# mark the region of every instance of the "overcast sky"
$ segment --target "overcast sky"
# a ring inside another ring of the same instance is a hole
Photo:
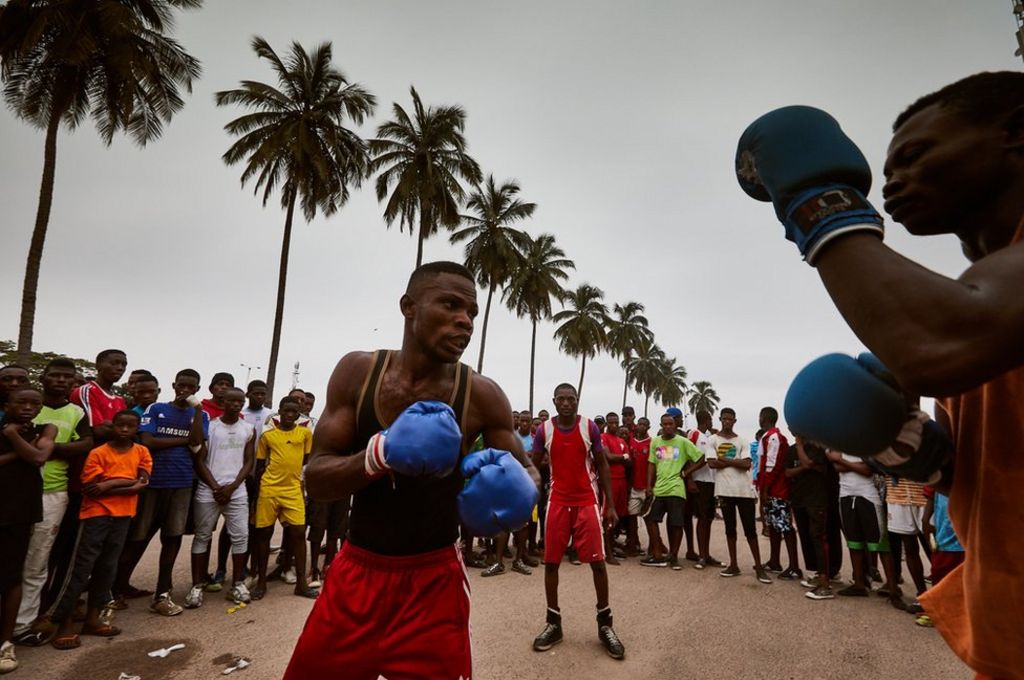
[[[879,207],[881,170],[893,118],[915,98],[979,70],[1019,69],[1009,1],[879,1],[501,2],[352,2],[210,0],[202,10],[180,15],[175,37],[202,62],[203,76],[161,139],[141,151],[122,136],[106,149],[90,124],[59,137],[56,187],[40,282],[34,348],[87,357],[110,345],[127,350],[130,368],[148,367],[168,386],[176,369],[193,366],[207,379],[219,369],[245,380],[246,365],[267,366],[284,214],[276,199],[265,208],[239,181],[240,167],[226,167],[219,158],[232,141],[221,128],[242,110],[214,107],[213,93],[247,79],[273,81],[270,69],[249,50],[251,36],[262,35],[281,53],[293,39],[307,46],[332,40],[336,66],[379,98],[377,114],[360,132],[369,137],[414,84],[427,104],[460,104],[466,109],[469,150],[487,173],[521,182],[523,199],[539,203],[526,231],[552,233],[578,268],[570,284],[591,283],[605,291],[607,303],[642,302],[659,345],[739,411],[739,430],[751,435],[761,405],[780,405],[791,377],[809,360],[828,351],[858,352],[863,348],[834,309],[814,270],[802,262],[768,205],[747,199],[734,179],[733,158],[739,133],[756,117],[778,106],[807,103],[830,111],[865,152],[876,178],[870,197]],[[331,369],[347,350],[399,346],[402,325],[397,303],[415,259],[416,240],[384,225],[370,182],[333,218],[296,223],[293,239],[277,385],[290,386],[292,365],[301,361],[299,385],[322,397]],[[0,338],[15,339],[27,248],[37,205],[44,136],[4,110],[0,115],[0,199],[5,247],[0,250]],[[484,373],[498,380],[516,409],[527,405],[530,326],[496,304],[491,316]],[[886,242],[937,271],[956,277],[966,265],[954,237],[915,239],[890,222]],[[550,323],[539,327],[535,409],[548,406],[554,384],[578,380],[579,362],[558,353]],[[617,361],[605,355],[588,364],[581,409],[590,416],[620,407],[623,373]],[[424,260],[461,259],[461,252],[442,235],[426,243]],[[463,359],[475,366],[479,346],[475,340]]]

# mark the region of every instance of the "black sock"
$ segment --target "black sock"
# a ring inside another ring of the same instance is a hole
[[[548,608],[546,611],[546,623],[553,625],[561,625],[561,617],[559,609]]]
[[[608,626],[612,626],[612,615],[610,606],[605,606],[607,607],[597,609],[597,620],[599,627]]]

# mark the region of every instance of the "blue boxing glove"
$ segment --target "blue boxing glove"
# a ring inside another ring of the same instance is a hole
[[[390,471],[409,476],[426,476],[443,477],[452,472],[457,464],[461,452],[462,436],[452,408],[445,403],[436,401],[418,401],[404,410],[387,429],[372,436],[366,445],[365,468],[368,477],[378,477]]]
[[[872,355],[862,355],[856,359],[842,354],[828,354],[812,361],[796,375],[789,388],[784,403],[785,418],[791,430],[805,438],[828,446],[838,451],[864,457],[872,456],[890,447],[900,433],[909,411],[903,395],[880,361]]]
[[[866,232],[884,236],[883,219],[865,197],[871,186],[870,167],[860,150],[843,132],[836,120],[824,111],[806,106],[788,106],[765,114],[749,125],[740,138],[735,161],[737,178],[744,191],[754,199],[773,202],[778,218],[785,227],[787,239],[795,242],[807,262],[812,265],[824,246],[839,235],[854,232]]]
[[[508,451],[485,449],[467,456],[462,460],[461,471],[468,481],[458,497],[458,506],[462,521],[475,536],[491,537],[502,531],[514,531],[522,527],[530,520],[538,495],[536,485],[524,468]]]

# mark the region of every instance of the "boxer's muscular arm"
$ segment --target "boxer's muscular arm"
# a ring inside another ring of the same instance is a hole
[[[1024,241],[1007,247],[979,259],[956,280],[941,276],[891,250],[873,235],[851,234],[830,243],[815,265],[835,304],[856,334],[887,366],[907,390],[921,395],[940,396],[956,394],[977,386],[1024,362],[1024,250]]]
[[[473,408],[477,411],[481,420],[481,431],[486,447],[509,451],[526,470],[535,484],[540,490],[541,481],[539,473],[524,451],[520,437],[516,434],[511,416],[511,407],[506,395],[495,382],[474,372],[471,396]]]
[[[312,451],[305,475],[307,493],[311,499],[320,502],[334,501],[361,490],[371,481],[365,471],[365,450],[353,453],[352,449],[357,433],[356,411],[359,391],[370,367],[371,355],[365,352],[353,352],[342,358],[334,370],[328,384],[326,405],[314,433]]]

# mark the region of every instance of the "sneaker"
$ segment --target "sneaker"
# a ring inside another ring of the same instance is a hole
[[[694,569],[699,570],[704,570],[708,565],[708,561],[702,558],[692,565]]]
[[[655,567],[667,567],[669,564],[668,559],[665,557],[658,558],[652,556],[641,560],[640,563],[642,566]]]
[[[535,639],[533,643],[533,649],[536,651],[546,651],[563,640],[562,628],[560,624],[554,624],[549,622]]]
[[[766,571],[774,573],[779,573],[783,572],[783,567],[780,565],[769,564],[765,564],[764,567]]]
[[[219,592],[223,589],[223,585],[225,578],[225,572],[221,571],[217,571],[214,575],[207,577],[207,583],[205,587],[206,592],[210,592],[212,593]]]
[[[726,567],[725,563],[717,559],[712,556],[709,556],[706,561],[707,565],[713,567]]]
[[[880,572],[877,568],[874,568],[869,571],[869,576],[872,581],[881,583],[885,582]]]
[[[186,596],[184,602],[184,607],[188,609],[194,609],[202,606],[203,602],[204,585],[200,584],[192,587]]]
[[[819,600],[834,599],[835,595],[831,587],[823,586],[818,586],[813,589],[805,593],[805,597],[814,600]]]
[[[909,604],[906,609],[907,612],[914,615],[919,615],[923,614],[925,610],[922,606],[919,601],[915,600]]]
[[[13,643],[6,641],[0,647],[0,674],[8,673],[17,669],[19,665],[15,653],[15,647]]]
[[[815,576],[801,580],[800,585],[805,588],[812,589],[817,588],[820,583],[819,577],[816,574]]]
[[[482,571],[481,574],[482,577],[490,577],[505,574],[506,570],[503,564],[496,562],[490,566]]]
[[[698,554],[694,552],[687,552],[685,555],[685,560],[695,562],[699,560],[700,558]]]
[[[294,568],[291,568],[281,574],[281,580],[285,583],[289,585],[293,585],[297,583],[297,576]]]
[[[803,574],[801,570],[792,568],[788,568],[777,575],[778,580],[799,580],[803,578]]]
[[[678,571],[682,570],[682,566],[679,562],[677,558],[669,558],[669,565],[672,570]],[[621,658],[620,656],[616,658]]]
[[[927,615],[920,615],[915,619],[915,623],[919,626],[933,628],[934,624],[931,618]]]
[[[174,616],[178,615],[184,611],[182,607],[174,603],[171,598],[169,591],[165,593],[155,596],[150,606],[150,611],[163,616]]]
[[[598,635],[599,639],[609,656],[615,659],[620,659],[624,658],[625,652],[624,647],[618,637],[611,625],[599,626]]]
[[[869,593],[868,589],[860,585],[855,584],[845,587],[837,592],[838,596],[851,597],[867,597]]]
[[[763,567],[755,568],[755,574],[758,581],[763,584],[771,584],[772,580],[768,573]]]
[[[128,609],[129,606],[124,595],[119,595],[114,598],[109,605],[112,609],[117,610],[123,610]]]
[[[741,571],[737,566],[731,566],[733,567],[728,567],[720,571],[720,576],[728,578],[729,577],[734,577],[740,575]]]
[[[251,596],[248,589],[244,583],[236,583],[226,595],[226,599],[234,601],[236,604],[243,603],[251,603]]]
[[[531,570],[523,560],[517,559],[512,562],[511,567],[512,571],[528,576],[532,574]]]

